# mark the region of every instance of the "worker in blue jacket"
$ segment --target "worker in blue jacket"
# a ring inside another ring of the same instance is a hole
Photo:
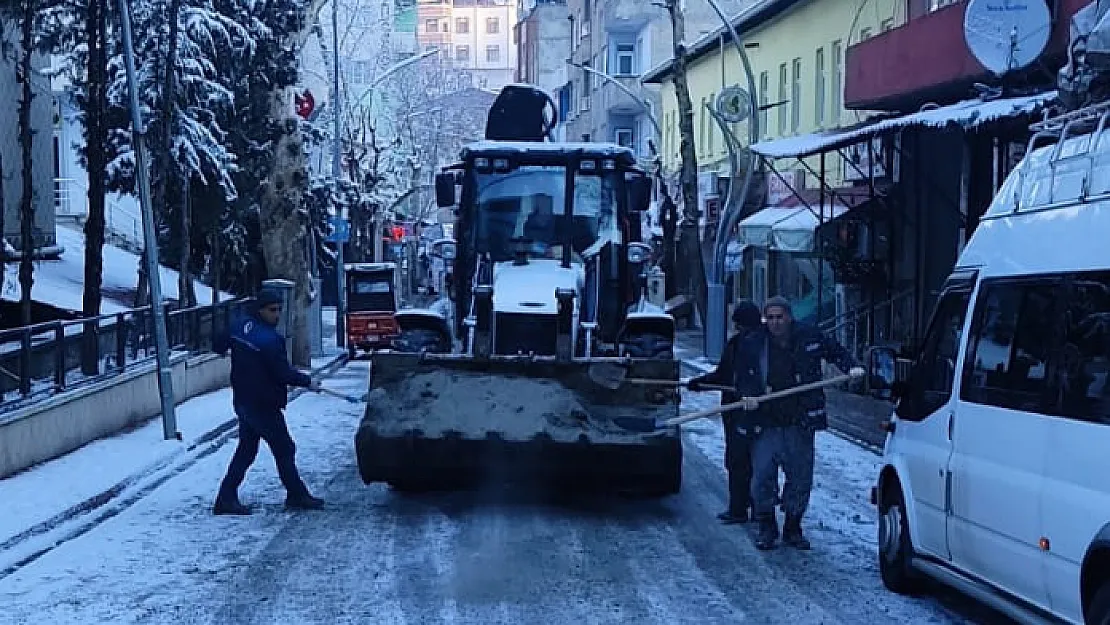
[[[286,507],[298,509],[318,509],[323,507],[323,500],[312,496],[299,475],[295,462],[295,446],[286,424],[283,412],[287,404],[289,386],[303,387],[318,392],[320,388],[319,382],[292,367],[288,358],[284,338],[276,329],[282,310],[282,295],[274,289],[264,288],[256,300],[256,311],[233,321],[227,334],[217,338],[213,350],[222,355],[231,354],[231,381],[234,408],[239,424],[238,445],[219,491],[213,510],[215,514],[248,515],[251,511],[238,500],[238,489],[257,455],[260,440],[265,440],[275,459],[279,476],[287,492]]]

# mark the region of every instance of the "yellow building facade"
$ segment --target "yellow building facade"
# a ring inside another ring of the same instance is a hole
[[[845,56],[848,46],[905,23],[905,0],[762,0],[744,10],[733,19],[752,66],[759,106],[773,105],[758,112],[759,142],[849,125],[865,119],[867,112],[845,110],[843,100]],[[728,174],[727,148],[722,131],[706,110],[726,86],[738,85],[747,90],[749,83],[730,35],[725,34],[722,46],[720,30],[706,35],[689,47],[688,80],[694,111],[695,147],[700,170]],[[667,171],[679,169],[679,131],[677,101],[668,64],[645,75],[645,82],[662,83],[662,154]],[[825,183],[839,187],[844,171],[838,154],[826,155]],[[731,126],[741,144],[747,146],[750,131],[746,122]],[[813,187],[819,183],[807,174],[806,186]],[[809,164],[818,171],[817,156]],[[785,168],[794,169],[794,164],[783,164]]]

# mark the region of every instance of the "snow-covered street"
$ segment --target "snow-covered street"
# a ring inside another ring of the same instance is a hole
[[[19,623],[551,623],[958,623],[984,620],[979,609],[960,600],[898,597],[882,588],[875,563],[875,513],[866,499],[878,458],[830,434],[819,436],[817,482],[806,527],[815,549],[807,554],[784,548],[766,554],[753,549],[749,527],[719,525],[714,516],[723,506],[725,491],[719,423],[705,420],[688,426],[683,493],[658,501],[594,500],[555,504],[509,493],[402,496],[379,485],[367,487],[358,479],[352,447],[362,407],[327,395],[304,394],[291,402],[288,415],[305,481],[329,503],[324,512],[284,512],[283,493],[268,451],[261,452],[240,495],[257,513],[244,519],[211,516],[212,497],[234,448],[234,438],[186,466],[124,507],[31,560],[9,539],[0,552],[0,623]],[[46,506],[51,495],[27,490],[39,471],[58,471],[49,464],[0,483],[0,498],[17,509],[32,495]],[[338,371],[324,386],[354,396],[365,392],[366,364],[357,362]],[[230,403],[209,397],[196,404],[209,414],[231,413]],[[101,453],[93,445],[59,461],[79,470],[81,454]],[[714,394],[686,399],[689,410],[717,400]],[[56,497],[75,497],[80,488],[66,487]],[[77,482],[85,477],[75,471],[65,478]],[[129,446],[117,443],[117,454],[129,453]]]

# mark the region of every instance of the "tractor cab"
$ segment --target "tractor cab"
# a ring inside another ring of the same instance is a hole
[[[345,265],[347,306],[345,319],[347,344],[350,355],[353,359],[360,350],[366,351],[389,347],[399,335],[399,328],[395,316],[399,308],[396,263],[364,263]]]

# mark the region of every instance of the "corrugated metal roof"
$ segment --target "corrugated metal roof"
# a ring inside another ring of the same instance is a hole
[[[769,158],[801,158],[855,144],[882,133],[912,127],[925,127],[938,128],[957,127],[967,130],[1006,118],[1034,114],[1057,101],[1057,91],[1052,91],[1035,95],[991,100],[970,100],[896,117],[886,118],[849,128],[831,130],[757,143],[750,148],[756,153]]]

